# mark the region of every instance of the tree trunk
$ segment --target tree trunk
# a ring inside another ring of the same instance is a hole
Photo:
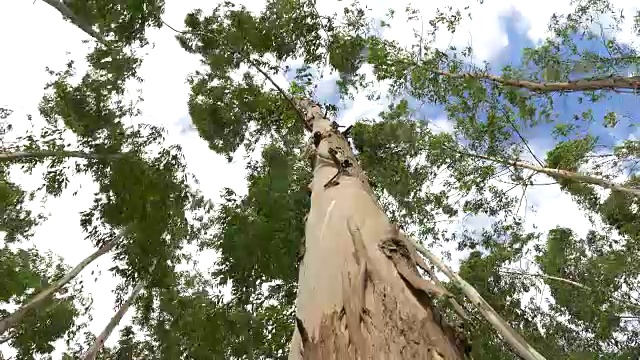
[[[92,345],[83,356],[83,360],[96,360],[97,355],[112,332],[119,323],[134,301],[135,299],[142,289],[144,283],[141,280],[134,288],[131,294],[116,313],[111,319],[102,332],[96,339]]]
[[[96,259],[111,250],[115,245],[119,239],[119,237],[104,245],[97,250],[81,262],[61,279],[46,289],[37,294],[34,298],[5,318],[0,321],[0,335],[19,323],[22,319],[29,311],[38,307],[48,298],[60,290],[65,285],[77,276],[82,270]]]
[[[297,305],[297,326],[291,341],[289,359],[464,359],[464,342],[459,334],[447,324],[432,303],[433,296],[448,294],[446,290],[420,277],[417,269],[415,248],[407,243],[405,238],[383,213],[346,139],[323,114],[319,106],[308,100],[298,100],[298,106],[306,112],[306,120],[312,129],[315,150],[314,175],[311,185],[311,206],[306,225],[305,255],[300,266]],[[344,172],[335,178],[339,171]]]

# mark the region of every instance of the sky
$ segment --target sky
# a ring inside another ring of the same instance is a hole
[[[36,127],[40,119],[37,108],[48,78],[44,68],[60,69],[70,58],[78,61],[80,74],[90,46],[81,42],[88,38],[83,32],[61,18],[60,14],[41,1],[13,0],[0,2],[0,46],[3,52],[0,62],[0,106],[15,110],[10,119],[18,131],[29,127],[25,116],[32,113]],[[197,177],[204,194],[216,202],[223,187],[229,187],[243,194],[246,190],[244,164],[241,158],[231,163],[212,152],[191,127],[187,107],[189,88],[185,80],[188,74],[198,68],[198,58],[182,51],[169,28],[149,31],[148,37],[153,46],[147,49],[140,75],[144,80],[141,88],[144,101],[140,108],[144,114],[136,121],[164,126],[168,133],[168,142],[182,145],[189,171]],[[474,20],[465,20],[455,35],[443,33],[438,38],[439,46],[472,44],[476,63],[487,61],[499,65],[518,61],[521,48],[538,44],[545,36],[548,20],[554,12],[564,13],[570,9],[569,0],[556,0],[541,6],[539,1],[486,1],[480,6],[477,1],[456,1],[454,7],[469,5]],[[87,175],[74,178],[68,190],[60,198],[49,199],[43,204],[37,200],[29,205],[50,214],[48,220],[36,230],[32,243],[42,251],[50,251],[62,257],[72,267],[95,250],[80,231],[79,212],[89,208],[96,186]],[[559,226],[574,228],[583,235],[591,226],[568,196],[553,185],[528,190],[526,200],[537,211],[527,215],[526,227],[543,231]],[[111,318],[115,296],[111,293],[119,281],[107,272],[112,259],[104,255],[81,274],[86,289],[93,295],[93,320],[88,328],[97,335]],[[338,116],[339,123],[348,125],[363,117],[374,117],[386,105],[368,101],[363,93],[343,105]],[[166,0],[165,22],[180,30],[185,14],[196,8],[202,8],[207,14],[219,1],[191,0]],[[630,112],[638,108],[638,99],[623,96],[616,100],[594,107],[594,111],[603,114],[607,111]],[[416,25],[398,19],[384,36],[407,44]],[[433,127],[442,131],[452,128],[440,108],[425,108],[422,113]],[[543,156],[550,146],[547,129],[539,129],[527,136],[532,139],[530,144],[537,154]],[[414,5],[427,17],[452,2],[443,0],[417,1]],[[41,175],[35,171],[31,174],[12,173],[12,178],[26,189],[32,189],[39,185]],[[323,14],[339,12],[346,3],[335,0],[318,1],[318,11]],[[335,77],[327,77],[318,90],[320,98],[335,99]],[[386,13],[389,3],[383,0],[361,0],[380,17]],[[640,135],[622,132],[610,133],[602,129],[603,139],[613,142]],[[264,0],[239,1],[256,12],[264,5]],[[636,9],[632,0],[612,1],[627,12]],[[395,0],[392,7],[400,14],[408,3],[404,0]],[[567,113],[573,113],[575,98],[566,101]],[[627,26],[622,37],[631,41],[631,30]],[[107,344],[112,344],[117,338],[117,328]],[[281,84],[286,84],[286,79],[282,76],[276,79]],[[481,226],[486,219],[471,219]],[[455,263],[461,256],[454,256]]]

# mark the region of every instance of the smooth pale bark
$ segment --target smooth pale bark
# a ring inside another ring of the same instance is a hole
[[[308,359],[329,360],[338,359],[464,359],[464,338],[446,323],[432,303],[433,297],[447,294],[446,290],[420,277],[415,260],[415,250],[402,240],[403,236],[382,211],[345,138],[331,126],[330,120],[324,117],[320,107],[307,100],[298,100],[298,105],[306,114],[308,123],[313,133],[324,135],[315,151],[314,177],[311,185],[311,207],[306,224],[304,257],[300,265],[297,304],[297,326],[290,344],[289,360]],[[347,168],[348,173],[337,177],[338,184],[325,188],[325,184],[338,172],[339,163],[348,160],[352,166]],[[329,149],[335,149],[337,162],[332,159]]]
[[[124,153],[108,154],[89,153],[77,151],[68,151],[62,150],[60,151],[21,151],[0,153],[0,162],[32,158],[36,158],[40,159],[50,157],[58,157],[79,158],[88,159],[111,158],[120,158],[124,156]]]
[[[559,92],[609,90],[636,90],[640,89],[640,77],[614,77],[590,79],[583,79],[566,82],[538,82],[523,80],[509,79],[494,75],[486,74],[458,73],[452,73],[444,71],[435,71],[436,74],[452,78],[470,78],[489,81],[506,86],[522,88],[537,92]]]
[[[65,17],[69,19],[75,25],[87,34],[93,38],[101,43],[106,45],[105,39],[83,20],[78,18],[62,1],[56,0],[42,0],[47,4],[54,8],[59,12]]]
[[[412,245],[436,267],[442,272],[454,283],[458,286],[469,300],[476,306],[483,316],[512,348],[519,356],[526,360],[545,360],[545,358],[540,354],[514,329],[490,306],[473,287],[449,267],[441,260],[423,246],[413,239],[409,239]]]
[[[120,238],[108,242],[78,264],[68,273],[62,278],[52,285],[39,293],[30,301],[0,321],[0,335],[1,335],[8,330],[18,324],[27,313],[41,305],[44,301],[57,292],[65,285],[73,279],[87,266],[99,257],[110,251],[115,245]]]
[[[548,175],[555,178],[559,177],[564,179],[576,181],[600,186],[635,196],[640,197],[640,189],[626,187],[610,181],[595,177],[578,173],[560,169],[547,168],[531,164],[521,161],[511,161],[494,158],[482,155],[462,152],[459,152],[460,154],[471,157],[490,161],[502,164],[530,170]]]
[[[83,360],[95,360],[99,352],[103,347],[105,342],[131,306],[135,299],[143,288],[143,282],[141,281],[135,286],[130,295],[120,308],[110,320],[104,329],[91,346],[83,356]]]

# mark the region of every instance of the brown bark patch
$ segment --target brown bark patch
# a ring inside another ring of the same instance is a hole
[[[405,242],[399,239],[393,238],[382,241],[379,246],[382,252],[392,261],[403,280],[411,285],[412,288],[423,291],[430,297],[452,297],[451,293],[442,287],[432,282],[421,277],[417,269],[417,265]]]
[[[365,308],[359,314],[356,324],[348,319],[347,311],[334,311],[323,316],[317,338],[310,338],[301,320],[296,321],[302,342],[302,359],[308,360],[379,359],[432,359],[436,360],[464,359],[464,350],[457,338],[454,329],[443,323],[437,314],[429,309],[426,316],[420,317],[403,309],[393,291],[387,286],[378,285],[374,291],[374,303],[372,312]],[[425,294],[418,292],[416,296],[420,298]]]

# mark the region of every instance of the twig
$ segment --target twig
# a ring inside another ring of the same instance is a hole
[[[312,130],[307,123],[304,116],[293,100],[273,79],[269,74],[265,71],[254,61],[240,52],[233,51],[241,57],[264,76],[278,91],[287,101],[290,105],[296,112],[299,118],[302,122],[305,128],[309,131]],[[163,19],[162,23],[170,29],[177,33],[184,35],[198,35],[212,37],[212,35],[199,31],[195,32],[178,30],[165,22]]]
[[[640,189],[627,187],[616,183],[599,178],[565,170],[542,167],[527,163],[522,161],[498,159],[483,155],[464,152],[452,148],[446,147],[448,149],[464,156],[468,156],[473,158],[485,160],[509,166],[531,170],[548,175],[552,177],[558,177],[566,179],[590,184],[597,185],[617,191],[623,192],[635,196],[640,197]]]
[[[518,136],[528,151],[540,166],[544,166],[540,159],[537,157],[530,147],[527,140],[524,137],[517,128],[514,122],[508,116],[505,109],[502,109],[503,114],[507,120],[510,124],[512,128]]]

